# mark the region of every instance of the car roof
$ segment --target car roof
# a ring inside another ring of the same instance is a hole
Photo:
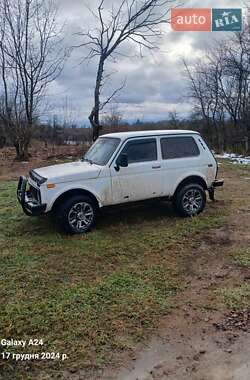
[[[199,132],[194,131],[190,130],[147,130],[143,131],[137,131],[123,132],[111,133],[100,136],[101,137],[119,138],[123,140],[134,137],[144,137],[153,136],[172,135],[192,134],[198,134],[199,136]]]

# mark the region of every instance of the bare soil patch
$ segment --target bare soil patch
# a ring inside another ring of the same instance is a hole
[[[87,148],[88,147],[82,146],[72,146],[68,145],[62,146],[53,146],[43,147],[37,142],[35,142],[30,150],[30,154],[31,156],[29,161],[21,162],[15,160],[15,148],[6,148],[0,149],[0,181],[11,180],[16,180],[20,175],[24,175],[28,173],[31,169],[59,163],[64,162],[67,160],[76,160],[82,157]]]

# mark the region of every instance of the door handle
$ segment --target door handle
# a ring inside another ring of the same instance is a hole
[[[152,166],[152,169],[160,169],[161,167],[161,165],[156,165]]]

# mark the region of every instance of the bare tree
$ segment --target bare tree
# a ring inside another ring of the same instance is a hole
[[[100,112],[124,86],[124,84],[114,90],[106,100],[101,101],[100,98],[102,88],[106,80],[110,78],[109,74],[105,74],[105,65],[108,59],[115,59],[120,54],[119,47],[125,42],[131,42],[138,46],[142,55],[142,48],[151,50],[156,48],[155,37],[160,37],[162,34],[161,25],[169,22],[169,16],[170,6],[176,2],[175,0],[120,0],[117,6],[112,6],[112,10],[104,9],[105,0],[101,0],[96,12],[90,9],[91,12],[95,19],[97,26],[93,31],[91,30],[79,32],[77,35],[83,38],[83,42],[75,47],[88,47],[88,53],[86,58],[90,60],[97,57],[98,64],[94,94],[94,105],[89,117],[90,122],[93,129],[93,138],[94,142],[98,138],[100,131]]]
[[[110,108],[109,112],[105,115],[102,121],[102,125],[106,126],[111,128],[112,131],[118,130],[119,126],[120,127],[122,120],[122,114],[119,109],[118,104],[114,102],[112,102],[109,108]]]
[[[242,32],[234,34],[232,38],[221,41],[220,45],[209,49],[206,55],[192,66],[189,66],[184,62],[189,84],[190,94],[194,100],[196,109],[198,109],[210,132],[213,137],[214,145],[222,149],[224,148],[225,138],[225,124],[231,124],[234,128],[234,134],[237,138],[242,139],[246,137],[250,137],[250,47],[250,36],[248,28],[246,26]]]
[[[207,130],[210,130],[211,136],[212,136],[211,141],[214,145],[221,149],[223,145],[223,141],[221,141],[219,128],[223,126],[226,111],[220,95],[219,85],[222,75],[222,68],[221,66],[222,62],[220,54],[220,49],[214,49],[212,53],[208,52],[204,59],[197,62],[191,68],[184,60],[184,64],[189,85],[189,91],[188,95],[193,99],[196,113],[200,115],[206,126]]]
[[[179,125],[179,121],[178,114],[176,110],[177,109],[173,109],[173,110],[169,112],[168,117],[170,126],[174,129],[178,129]]]
[[[61,46],[62,40],[61,36],[62,28],[59,28],[56,22],[57,10],[52,0],[45,1],[39,0],[0,0],[0,66],[2,81],[2,86],[0,89],[2,93],[1,111],[0,116],[15,147],[18,159],[29,159],[28,149],[32,134],[33,127],[39,115],[39,111],[45,91],[48,85],[57,78],[61,71],[66,55]]]

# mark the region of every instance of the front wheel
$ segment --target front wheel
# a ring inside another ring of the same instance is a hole
[[[201,185],[197,184],[188,184],[181,188],[177,193],[174,200],[174,206],[178,213],[182,216],[194,216],[200,214],[204,210],[206,203],[206,194],[204,189]]]
[[[67,233],[76,234],[80,234],[88,232],[94,225],[96,221],[97,212],[97,208],[95,204],[92,199],[86,196],[73,196],[65,201],[57,210],[57,218],[63,228]]]

